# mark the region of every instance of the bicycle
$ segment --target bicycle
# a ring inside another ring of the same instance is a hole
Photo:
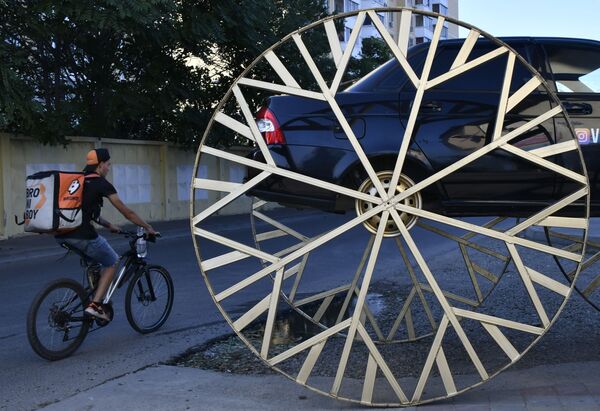
[[[110,322],[90,316],[83,311],[91,300],[100,276],[101,265],[92,260],[79,250],[63,242],[63,248],[80,256],[84,279],[82,283],[66,278],[57,279],[46,285],[33,300],[27,316],[27,333],[29,342],[34,351],[41,357],[51,361],[59,360],[72,355],[82,343],[88,333],[101,329]],[[170,275],[164,267],[157,265],[149,265],[146,261],[146,251],[138,252],[137,248],[138,240],[144,239],[150,242],[155,242],[156,237],[141,233],[122,231],[118,233],[130,238],[129,249],[119,259],[119,268],[115,277],[109,287],[103,302],[111,320],[114,314],[112,307],[111,298],[115,291],[129,281],[125,301],[125,309],[128,322],[135,331],[145,334],[158,330],[168,318],[173,304],[174,290],[173,283]]]

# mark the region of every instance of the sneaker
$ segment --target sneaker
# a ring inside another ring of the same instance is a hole
[[[92,301],[88,305],[85,310],[85,314],[86,313],[92,316],[106,321],[110,321],[110,318],[108,314],[104,310],[101,303],[97,303]]]

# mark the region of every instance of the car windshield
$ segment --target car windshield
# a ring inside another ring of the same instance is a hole
[[[547,53],[550,66],[559,92],[570,93],[574,92],[583,93],[600,93],[600,48],[597,44],[587,45],[571,45],[569,48],[562,45],[554,45],[550,44],[545,46]]]

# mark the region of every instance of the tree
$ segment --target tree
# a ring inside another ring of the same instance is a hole
[[[352,58],[349,64],[350,75],[358,80],[393,57],[388,45],[387,45],[383,39],[374,37],[363,38],[360,58]]]
[[[210,0],[184,0],[182,5],[183,35],[182,47],[186,52],[198,58],[202,64],[194,69],[202,88],[201,92],[188,102],[185,112],[197,112],[201,114],[200,130],[204,130],[215,106],[224,95],[235,79],[265,50],[280,40],[286,35],[327,15],[325,4],[322,0],[240,0],[236,1]],[[229,144],[234,140],[224,139],[218,144]],[[311,76],[306,70],[296,70],[306,76]],[[235,143],[248,143],[245,139]],[[291,56],[279,55],[284,59]],[[294,67],[288,67],[292,72]],[[288,59],[293,62],[293,58]]]
[[[30,134],[45,142],[63,142],[66,134],[90,135],[103,137],[158,138],[163,136],[172,115],[173,103],[185,96],[178,82],[185,79],[186,69],[184,60],[170,53],[178,43],[178,35],[176,30],[177,10],[173,2],[160,0],[132,1],[107,0],[92,2],[69,0],[59,2],[14,0],[1,4],[0,14],[7,17],[0,23],[3,47],[0,52],[2,72],[20,80],[16,83],[32,97],[33,104],[10,104],[20,100],[3,101],[0,111],[3,115],[2,129]],[[1,84],[0,94],[4,94],[11,85]],[[16,94],[8,92],[9,99]]]
[[[76,0],[51,1],[47,0],[0,0],[0,101],[0,130],[28,134],[46,143],[66,143],[65,136],[76,135],[173,141],[188,147],[197,143],[217,101],[225,92],[234,78],[262,51],[288,33],[325,15],[324,5],[321,0],[131,0],[98,0],[91,2]],[[205,64],[192,69],[187,63],[193,55]]]

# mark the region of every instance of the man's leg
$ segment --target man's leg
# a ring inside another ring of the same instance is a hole
[[[105,295],[115,275],[119,257],[106,240],[101,236],[99,236],[95,239],[90,241],[86,251],[89,256],[100,263],[103,267],[97,287],[93,297],[93,302],[102,302]]]
[[[93,302],[101,302],[109,287],[109,286],[113,279],[116,271],[116,265],[111,266],[102,269],[99,281],[95,292],[93,298]]]

